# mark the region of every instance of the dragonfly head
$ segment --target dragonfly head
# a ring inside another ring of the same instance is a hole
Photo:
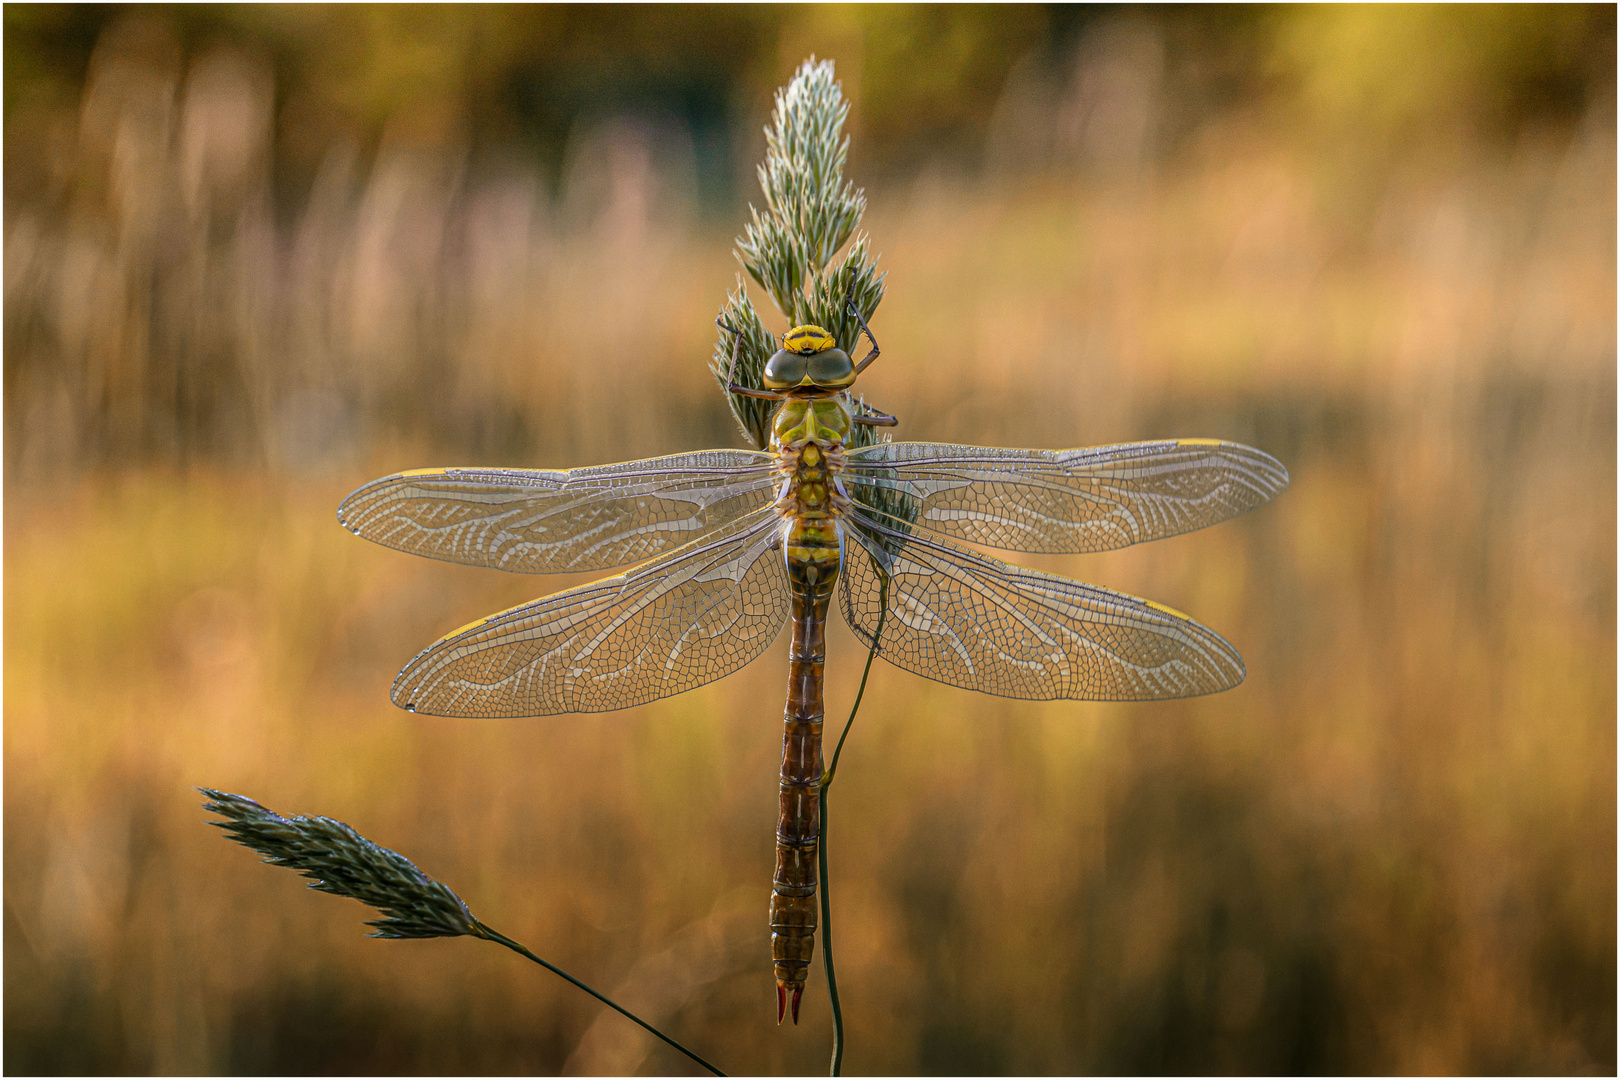
[[[802,389],[834,391],[844,389],[853,383],[855,378],[854,365],[847,353],[837,347],[833,337],[824,328],[814,325],[804,325],[791,328],[784,337],[783,348],[772,356],[763,371],[766,388],[780,390]]]

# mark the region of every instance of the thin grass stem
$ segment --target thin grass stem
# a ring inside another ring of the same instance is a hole
[[[879,568],[880,592],[880,615],[852,709],[835,748],[830,766],[825,770],[820,784],[819,813],[818,861],[822,949],[834,1027],[834,1041],[830,1075],[836,1077],[841,1075],[844,1040],[843,1020],[836,978],[832,944],[830,887],[827,844],[828,830],[828,794],[844,744],[862,701],[870,670],[878,648],[886,614],[889,577]]]
[[[840,1077],[844,1043],[843,1020],[832,952],[832,934],[830,922],[830,905],[827,849],[827,777],[824,776],[820,797],[819,824],[819,865],[822,951],[828,987],[834,1031],[833,1048],[829,1076]]]
[[[727,1075],[715,1066],[674,1039],[560,968],[539,957],[522,944],[507,937],[474,919],[474,935],[503,945],[550,971],[618,1012],[717,1076]]]
[[[198,789],[208,798],[203,808],[226,819],[212,822],[234,840],[264,856],[267,862],[295,870],[311,881],[311,888],[359,901],[380,911],[384,917],[368,924],[376,928],[374,938],[415,939],[473,936],[496,942],[526,957],[607,1005],[719,1077],[727,1075],[697,1054],[589,986],[531,952],[528,948],[481,923],[452,889],[428,876],[406,857],[367,839],[347,824],[327,817],[283,816],[242,795],[209,788]]]

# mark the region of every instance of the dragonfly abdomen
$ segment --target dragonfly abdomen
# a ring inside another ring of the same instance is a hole
[[[771,906],[772,950],[778,989],[778,1020],[791,1010],[795,1023],[813,952],[816,928],[817,856],[822,759],[823,699],[826,617],[841,562],[841,535],[832,503],[831,465],[841,458],[841,448],[808,441],[782,453],[781,462],[793,471],[779,509],[784,515],[783,550],[792,598],[792,636],[781,775],[776,865]]]
[[[776,866],[771,905],[772,949],[778,992],[778,1022],[790,1008],[795,1022],[813,954],[817,919],[817,856],[822,755],[823,698],[826,616],[841,563],[842,534],[838,518],[847,502],[837,488],[837,475],[844,467],[850,413],[846,403],[838,399],[797,397],[785,400],[774,419],[772,448],[785,483],[775,507],[783,519],[782,545],[791,595],[792,637],[781,774]]]
[[[778,988],[778,1020],[782,1019],[790,1006],[795,1023],[813,952],[816,927],[817,856],[824,706],[823,700],[826,616],[839,568],[840,553],[836,523],[829,518],[793,518],[787,525],[784,545],[792,597],[792,635],[780,789],[777,853],[771,906],[772,952]]]

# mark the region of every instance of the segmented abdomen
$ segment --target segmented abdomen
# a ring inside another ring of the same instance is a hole
[[[823,690],[826,616],[840,564],[840,545],[837,524],[831,517],[802,517],[790,518],[784,529],[784,551],[793,597],[789,679],[781,773],[776,865],[771,906],[772,948],[778,989],[779,1023],[790,999],[795,1022],[813,951],[817,917],[816,905],[820,786],[822,771]]]

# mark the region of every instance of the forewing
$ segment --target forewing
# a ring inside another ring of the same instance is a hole
[[[532,716],[620,709],[686,691],[721,677],[745,665],[770,645],[786,622],[790,592],[778,544],[779,520],[768,508],[723,528],[718,534],[634,570],[502,612],[453,633],[422,652],[400,672],[390,694],[400,707],[432,715],[485,717]]]
[[[1199,529],[1259,507],[1283,490],[1290,480],[1286,469],[1269,455],[1239,443],[1194,439],[1052,451],[901,442],[880,444],[850,453],[846,484],[854,497],[899,524],[905,520],[937,534],[1007,551],[1074,553],[1107,550]]]
[[[772,457],[764,453],[725,450],[698,452],[567,471],[456,468],[416,470],[376,480],[356,490],[339,506],[339,522],[361,537],[404,551],[442,560],[527,573],[558,573],[602,570],[635,563],[672,550],[769,503],[773,497]]]
[[[1145,700],[1184,697],[1220,691],[1238,685],[1246,674],[1241,656],[1220,636],[1186,616],[1155,603],[1075,581],[1020,568],[917,533],[906,537],[857,513],[846,532],[859,542],[846,546],[842,574],[841,608],[858,637],[869,647],[878,627],[881,591],[880,566],[888,566],[890,578],[879,655],[899,667],[934,680],[1002,697],[1042,700]]]

